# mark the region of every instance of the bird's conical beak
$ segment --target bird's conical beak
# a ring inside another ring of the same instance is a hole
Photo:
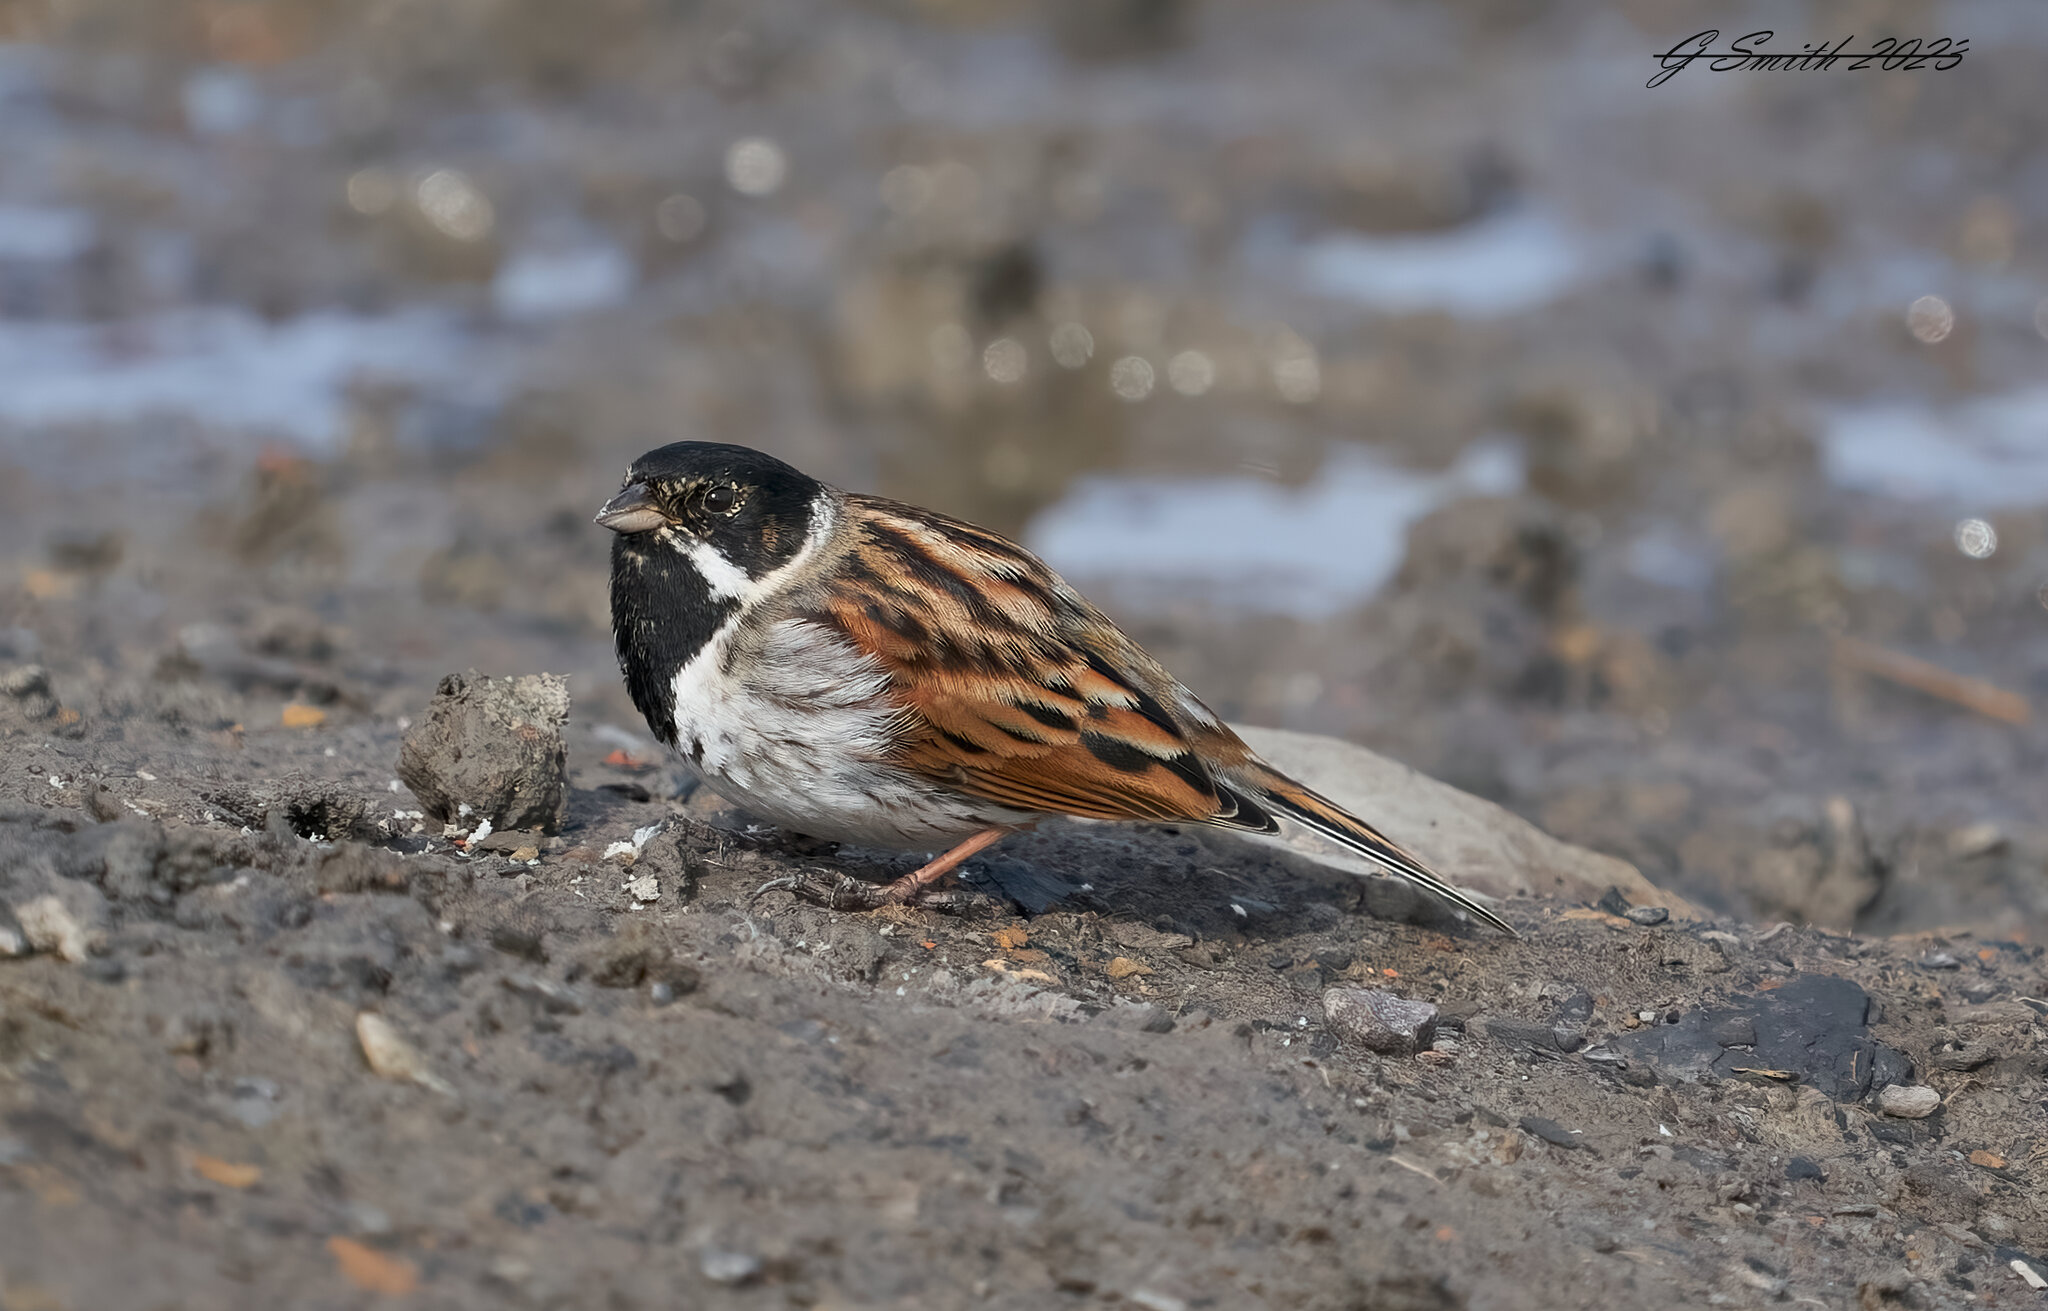
[[[626,486],[606,503],[595,517],[594,522],[621,534],[641,533],[658,528],[669,522],[667,514],[662,510],[645,483],[633,482]]]

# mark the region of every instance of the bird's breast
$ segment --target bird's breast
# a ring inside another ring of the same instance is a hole
[[[713,789],[762,818],[816,837],[899,847],[951,841],[990,823],[989,807],[946,791],[893,763],[902,719],[886,670],[835,630],[806,618],[785,618],[757,624],[738,616],[674,674],[670,689],[675,747]]]

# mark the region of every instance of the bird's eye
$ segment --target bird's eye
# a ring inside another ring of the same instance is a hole
[[[725,515],[733,513],[738,507],[738,489],[729,483],[714,486],[705,492],[702,503],[705,511],[710,514]]]

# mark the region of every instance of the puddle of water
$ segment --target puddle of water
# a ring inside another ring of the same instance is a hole
[[[27,263],[58,263],[76,258],[91,245],[95,229],[94,217],[86,210],[63,207],[0,203],[0,261],[17,261]]]
[[[1325,235],[1306,244],[1301,255],[1301,272],[1311,290],[1383,311],[1401,313],[1437,310],[1478,318],[1506,316],[1535,308],[1556,298],[1585,274],[1587,261],[1574,237],[1555,220],[1534,210],[1510,210],[1446,232],[1378,237],[1352,233]]]
[[[1668,523],[1657,523],[1629,542],[1625,562],[1631,575],[1643,581],[1676,590],[1700,593],[1711,588],[1719,565],[1719,552],[1711,541]]]
[[[1362,447],[1335,449],[1311,484],[1296,489],[1249,477],[1177,478],[1090,477],[1079,481],[1067,497],[1032,521],[1026,542],[1077,585],[1110,584],[1137,601],[1188,597],[1309,618],[1325,617],[1370,598],[1399,567],[1411,523],[1450,501],[1472,495],[1513,493],[1523,485],[1523,462],[1519,449],[1506,443],[1476,443],[1445,473],[1422,473],[1392,465]]]
[[[1952,503],[1965,508],[1988,509],[2048,504],[2048,385],[2017,390],[1946,407],[1904,404],[1835,409],[1824,414],[1822,440],[1826,472],[1838,486],[1907,501]]]
[[[624,302],[631,290],[636,272],[624,252],[611,245],[596,245],[569,249],[521,252],[507,261],[497,273],[492,289],[495,306],[508,318],[530,321],[597,310]]]
[[[49,445],[31,430],[38,425],[81,423],[125,425],[158,415],[176,415],[222,429],[293,441],[318,454],[333,453],[343,435],[348,384],[371,379],[410,382],[478,376],[458,322],[448,314],[417,309],[379,318],[324,311],[276,324],[240,310],[181,311],[107,326],[0,320],[0,419],[22,429],[0,444]]]

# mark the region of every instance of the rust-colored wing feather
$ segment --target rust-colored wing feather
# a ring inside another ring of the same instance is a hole
[[[1512,928],[1368,824],[1267,765],[1161,666],[1032,554],[986,529],[877,498],[847,496],[853,526],[837,584],[823,595],[817,619],[833,625],[886,668],[903,717],[894,762],[945,786],[1015,809],[1111,820],[1203,822],[1255,832],[1277,832],[1276,814],[1301,823],[1512,935]]]
[[[1205,746],[1242,745],[1123,633],[1033,556],[999,536],[964,523],[874,498],[847,498],[856,528],[843,569],[849,584],[827,597],[828,620],[887,667],[906,716],[896,763],[955,789],[1005,805],[1103,820],[1227,821],[1236,804],[1222,797],[1202,757]]]

